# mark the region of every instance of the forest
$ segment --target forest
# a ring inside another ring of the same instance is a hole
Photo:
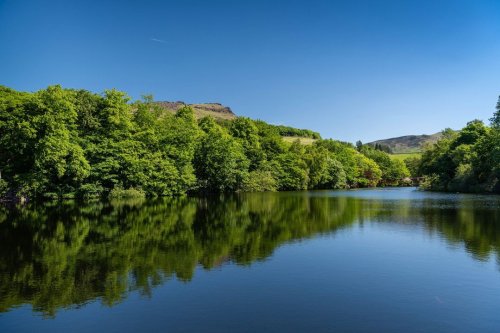
[[[81,89],[64,89],[59,84],[34,92],[21,92],[0,85],[0,198],[48,198],[52,199],[104,197],[173,196],[195,193],[207,193],[330,189],[402,185],[407,183],[410,173],[404,162],[391,159],[387,153],[366,145],[356,147],[352,144],[330,139],[324,140],[316,132],[269,124],[263,121],[240,117],[233,120],[219,120],[209,117],[196,119],[190,107],[184,107],[174,113],[164,109],[149,96],[133,102],[124,92],[109,89],[100,94]],[[299,140],[290,143],[283,140],[284,135],[309,137],[316,139],[312,145],[301,144]]]
[[[413,164],[416,172],[423,176],[425,180],[421,187],[428,190],[458,192],[487,193],[500,193],[500,97],[494,115],[490,120],[490,126],[486,126],[482,121],[478,120],[471,121],[459,131],[455,131],[448,129],[444,130],[442,139],[435,144],[430,146],[424,151],[420,160],[416,161],[407,161],[409,165]]]

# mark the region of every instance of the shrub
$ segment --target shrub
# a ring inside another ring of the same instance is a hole
[[[242,191],[247,192],[256,192],[273,191],[277,191],[277,182],[270,171],[259,170],[255,170],[250,172],[248,176],[243,182]]]
[[[76,194],[77,197],[85,199],[94,198],[101,196],[104,190],[102,186],[98,183],[91,183],[87,184],[81,185]]]
[[[134,188],[124,189],[120,187],[116,187],[112,190],[111,190],[108,196],[110,199],[123,198],[143,198],[145,197],[145,193],[142,189],[138,189]]]

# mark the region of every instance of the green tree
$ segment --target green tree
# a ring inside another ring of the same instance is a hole
[[[73,106],[73,92],[64,90],[59,86],[51,86],[32,95],[19,94],[7,89],[1,89],[1,120],[0,124],[3,134],[0,143],[4,166],[0,166],[11,185],[24,195],[36,196],[49,192],[54,192],[58,195],[73,191],[89,175],[90,166],[79,143],[77,128],[77,114]]]
[[[384,151],[375,149],[367,145],[365,145],[360,148],[360,152],[377,163],[382,173],[381,178],[381,183],[384,185],[396,185],[400,184],[403,179],[410,176],[410,173],[403,161],[393,159]]]
[[[421,175],[419,169],[421,162],[421,158],[419,155],[418,157],[412,156],[413,157],[408,157],[404,159],[404,164],[405,162],[406,167],[410,173],[411,177],[420,177]]]
[[[428,178],[423,187],[434,190],[473,192],[500,192],[499,178],[500,152],[500,140],[493,119],[491,129],[478,120],[470,121],[458,134],[451,131],[445,131],[442,139],[438,141],[435,145],[430,147],[424,152],[420,166],[420,172]]]
[[[317,145],[312,145],[307,148],[305,156],[305,160],[308,166],[309,183],[307,188],[318,189],[334,189],[346,187],[346,176],[341,163],[335,159],[334,155],[325,148]]]
[[[273,161],[275,166],[275,177],[278,182],[278,188],[281,190],[302,190],[307,189],[308,179],[309,181],[307,164],[303,159],[304,149],[297,139],[290,147],[287,152],[281,154]]]
[[[496,110],[492,118],[490,119],[492,127],[496,129],[499,129],[500,127],[500,95],[499,97],[496,106]]]
[[[259,134],[259,130],[255,124],[251,119],[244,117],[239,117],[231,122],[230,129],[230,134],[239,141],[242,146],[247,157],[250,163],[250,167],[249,167],[251,171],[256,170],[265,159],[266,158],[265,153],[261,147]]]
[[[200,127],[204,132],[195,152],[194,161],[194,165],[199,188],[205,191],[221,192],[234,191],[240,190],[245,179],[248,175],[248,170],[249,162],[244,153],[244,149],[238,141],[233,138],[209,116],[200,120]]]

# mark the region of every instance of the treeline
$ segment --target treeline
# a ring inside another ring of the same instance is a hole
[[[281,136],[302,137],[310,138],[315,139],[321,139],[321,137],[319,133],[311,130],[305,129],[299,129],[287,126],[281,125],[275,125],[278,131]]]
[[[405,161],[407,165],[414,173],[425,177],[425,182],[421,185],[425,189],[440,191],[486,193],[500,193],[500,98],[499,98],[494,116],[490,119],[491,123],[489,127],[479,120],[470,121],[461,131],[454,131],[449,129],[443,130],[443,137],[435,144],[426,148],[420,159],[413,158]]]
[[[383,151],[389,154],[392,154],[393,152],[390,146],[383,144],[377,143],[373,144],[368,144],[377,150]]]
[[[107,196],[172,196],[192,192],[218,192],[326,189],[383,185],[398,185],[409,173],[404,164],[391,160],[387,154],[366,146],[358,151],[353,145],[331,140],[318,140],[308,147],[297,142],[290,144],[283,141],[281,127],[241,117],[231,121],[217,121],[209,117],[196,120],[191,109],[185,106],[174,114],[154,102],[150,96],[132,103],[125,93],[110,89],[99,95],[85,90],[63,89],[58,85],[34,93],[20,92],[0,86],[0,197],[48,197],[52,198]]]

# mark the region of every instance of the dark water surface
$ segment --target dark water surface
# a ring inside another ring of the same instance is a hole
[[[406,188],[402,189],[268,193],[247,194],[222,197],[145,200],[82,204],[67,202],[14,208],[0,207],[0,332],[361,332],[500,332],[500,197],[450,194],[426,193]]]

